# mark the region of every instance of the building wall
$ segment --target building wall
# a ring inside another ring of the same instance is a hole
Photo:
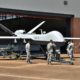
[[[80,38],[80,18],[72,18],[71,23],[71,31],[72,37],[76,37]],[[73,40],[75,45],[75,53],[80,53],[80,40]]]
[[[60,13],[64,14],[62,13],[67,14],[72,14],[76,16],[74,17],[80,17],[80,0],[65,0],[68,1],[68,5],[64,5],[64,0],[0,0],[0,7],[3,8],[10,8],[14,9],[29,10],[34,11],[49,12],[56,13]]]

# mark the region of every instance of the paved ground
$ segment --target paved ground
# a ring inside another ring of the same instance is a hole
[[[39,59],[33,59],[32,62],[34,63],[30,64],[27,64],[25,60],[14,60],[2,59],[1,57],[0,62],[0,80],[80,80],[80,58],[78,56],[80,55],[76,56],[78,58],[75,58],[74,65],[67,64],[55,62],[52,63],[52,65],[48,65],[46,61],[47,60]],[[70,60],[66,58],[64,58],[67,60]]]

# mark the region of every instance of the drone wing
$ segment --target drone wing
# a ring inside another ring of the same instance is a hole
[[[40,23],[28,32],[30,35],[32,33],[43,24],[46,22],[44,21],[43,21]]]
[[[65,40],[80,40],[80,37],[64,37]]]

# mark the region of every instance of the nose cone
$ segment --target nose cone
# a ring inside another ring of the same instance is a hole
[[[58,31],[51,31],[53,32],[49,32],[48,35],[48,39],[52,39],[54,42],[65,42],[63,35]]]
[[[59,32],[58,31],[54,31],[54,36],[56,41],[59,42],[65,42],[63,35]]]

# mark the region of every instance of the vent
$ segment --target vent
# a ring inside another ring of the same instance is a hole
[[[63,4],[64,2],[64,5],[68,5],[68,1],[66,0],[64,0]]]

